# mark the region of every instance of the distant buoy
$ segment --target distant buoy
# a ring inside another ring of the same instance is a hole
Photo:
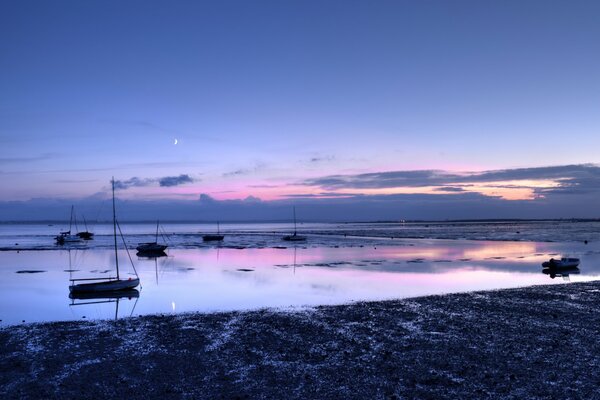
[[[584,244],[588,244],[588,240],[584,240]]]

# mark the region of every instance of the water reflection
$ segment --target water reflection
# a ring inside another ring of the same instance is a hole
[[[137,304],[140,294],[138,290],[134,289],[130,289],[124,290],[110,292],[86,293],[70,293],[68,297],[72,300],[69,306],[83,306],[97,304],[115,303],[115,310],[114,319],[117,320],[119,315],[119,301],[125,299],[129,300],[136,299],[129,315],[132,316]]]
[[[378,247],[316,247],[292,246],[284,248],[255,248],[245,249],[210,247],[171,250],[168,256],[139,258],[137,265],[145,296],[132,294],[116,298],[70,299],[86,303],[88,307],[72,307],[64,300],[68,294],[65,282],[70,275],[85,275],[91,273],[110,273],[114,268],[114,253],[110,249],[49,251],[0,252],[0,319],[2,324],[38,321],[81,319],[83,314],[72,309],[83,309],[86,318],[114,318],[113,302],[120,301],[119,308],[131,300],[124,315],[131,315],[134,311],[139,314],[167,313],[193,311],[223,311],[272,307],[309,306],[325,304],[336,304],[357,300],[375,300],[476,290],[507,288],[547,283],[547,277],[540,273],[540,263],[558,255],[569,254],[579,257],[586,267],[584,272],[574,271],[546,274],[580,281],[594,279],[600,275],[600,243],[584,244],[568,243],[507,243],[441,240],[414,240],[398,246]],[[36,274],[17,274],[16,271],[39,269],[47,272]],[[98,271],[98,264],[107,266],[106,270]],[[10,301],[17,296],[23,299],[18,303]]]
[[[562,277],[564,281],[570,281],[570,275],[575,274],[580,274],[581,270],[577,267],[571,268],[545,268],[541,271],[552,279],[554,279],[557,277]]]

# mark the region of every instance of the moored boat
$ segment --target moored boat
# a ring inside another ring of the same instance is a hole
[[[71,283],[69,287],[70,293],[91,293],[112,292],[125,290],[127,291],[135,288],[141,283],[132,261],[132,266],[136,276],[135,278],[121,279],[119,272],[119,262],[117,248],[117,224],[115,204],[115,192],[114,177],[112,183],[113,226],[114,246],[116,273],[116,277],[91,278],[75,279],[70,279]],[[128,252],[126,245],[125,248]]]
[[[548,261],[542,263],[543,268],[556,269],[572,269],[578,267],[580,260],[577,258],[570,258],[564,257],[559,260],[552,258]]]
[[[144,254],[154,254],[163,253],[167,249],[168,245],[159,244],[158,242],[159,220],[157,222],[155,241],[151,242],[139,243],[136,249],[139,253]]]
[[[218,221],[217,224],[217,233],[215,234],[204,234],[202,237],[204,242],[213,241],[221,241],[224,239],[224,235],[220,234],[220,225]]]
[[[61,232],[55,238],[57,244],[62,245],[70,243],[77,243],[82,241],[82,238],[77,235],[70,234],[71,232],[74,216],[74,206],[71,206],[71,212],[70,217],[69,230]]]
[[[293,207],[294,225],[294,231],[292,235],[287,235],[282,237],[282,240],[286,241],[290,241],[297,242],[305,241],[308,239],[304,236],[298,235],[297,232],[297,228],[296,215],[295,206]]]

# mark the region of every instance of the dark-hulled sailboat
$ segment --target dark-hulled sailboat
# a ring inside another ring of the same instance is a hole
[[[220,234],[220,225],[218,221],[217,224],[217,233],[215,234],[204,234],[202,237],[204,242],[215,241],[221,241],[224,239],[224,235]]]
[[[293,207],[294,223],[294,233],[291,235],[287,235],[282,237],[282,240],[287,241],[291,241],[298,242],[305,241],[308,239],[304,236],[302,236],[297,234],[296,219],[296,215],[295,206]]]

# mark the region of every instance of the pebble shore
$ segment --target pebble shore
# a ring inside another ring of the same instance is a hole
[[[149,399],[399,399],[410,398],[431,399],[458,398],[511,399],[600,398],[600,281],[448,295],[290,310],[264,310],[207,314],[196,313],[136,317],[113,321],[64,322],[16,325],[0,329],[0,399],[103,399],[108,398]]]

